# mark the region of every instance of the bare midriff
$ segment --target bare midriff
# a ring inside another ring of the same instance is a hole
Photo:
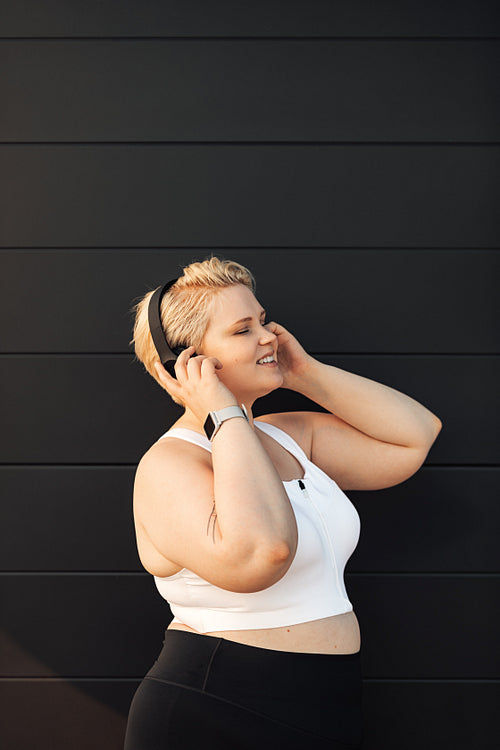
[[[276,650],[299,652],[333,654],[345,654],[358,652],[360,648],[360,631],[357,618],[353,610],[342,614],[282,627],[261,629],[216,631],[203,633],[203,635],[218,637],[249,645]],[[197,633],[193,628],[178,622],[171,622],[167,629],[174,629]]]

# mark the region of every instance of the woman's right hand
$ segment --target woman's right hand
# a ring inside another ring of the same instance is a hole
[[[161,383],[167,392],[182,402],[185,408],[189,408],[203,424],[209,412],[233,405],[238,405],[236,398],[232,392],[223,384],[215,371],[224,367],[217,358],[204,355],[191,356],[194,351],[194,346],[189,346],[177,357],[174,367],[177,378],[173,378],[159,362],[155,363],[155,368]]]

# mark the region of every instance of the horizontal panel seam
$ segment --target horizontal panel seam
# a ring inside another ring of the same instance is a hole
[[[310,251],[337,252],[370,251],[396,253],[408,251],[433,252],[455,252],[459,253],[468,252],[476,256],[478,252],[500,252],[500,247],[464,247],[414,246],[399,245],[396,247],[371,245],[357,246],[330,246],[302,245],[298,246],[288,245],[267,245],[263,247],[259,246],[231,245],[230,250],[253,250],[257,252],[263,250],[299,250],[305,253]],[[9,252],[46,250],[63,254],[67,251],[92,251],[96,252],[105,251],[121,254],[125,251],[144,251],[167,250],[183,252],[187,250],[201,250],[200,246],[184,245],[147,245],[143,246],[137,245],[129,246],[125,245],[115,246],[98,245],[92,246],[77,246],[67,245],[58,247],[53,245],[47,246],[12,246],[0,246],[0,252]],[[219,248],[229,249],[229,246],[218,244]]]
[[[238,147],[243,146],[264,146],[283,147],[292,146],[363,147],[405,147],[409,146],[428,147],[500,147],[500,141],[482,140],[473,141],[451,140],[442,141],[436,140],[389,140],[355,141],[333,140],[269,140],[263,139],[261,140],[196,140],[164,140],[160,141],[148,140],[133,141],[129,140],[118,141],[114,140],[65,140],[60,140],[0,141],[0,146],[8,147],[27,146],[69,146],[73,147],[82,146],[145,146],[149,147],[164,146],[199,146],[203,147],[212,146]]]
[[[466,41],[498,41],[500,36],[494,35],[457,35],[453,36],[433,35],[299,35],[217,35],[208,35],[119,35],[61,36],[50,35],[46,36],[1,36],[0,41],[47,41],[51,42],[68,41],[172,41],[180,42],[209,41],[217,42],[222,41],[271,41],[275,42],[286,41],[320,41],[325,40],[330,41],[334,40],[341,41],[368,41],[387,42],[404,40],[405,41],[435,41],[439,42]]]
[[[21,683],[45,683],[52,682],[57,683],[80,682],[111,682],[115,683],[126,682],[138,682],[142,681],[143,677],[104,677],[100,676],[82,677],[77,676],[43,677],[13,677],[6,676],[0,678],[0,683],[18,682]],[[363,678],[363,683],[385,683],[408,684],[417,684],[422,683],[427,684],[438,683],[450,684],[454,683],[461,684],[500,684],[500,679],[480,678],[375,678]]]

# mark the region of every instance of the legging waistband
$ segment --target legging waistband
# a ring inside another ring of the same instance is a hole
[[[217,674],[224,673],[224,685],[233,666],[244,671],[245,680],[269,681],[270,686],[277,690],[290,690],[290,677],[296,681],[299,677],[304,680],[315,679],[319,681],[330,679],[335,675],[353,675],[360,662],[360,651],[346,654],[330,654],[283,651],[239,643],[225,638],[171,629],[166,629],[161,661],[157,661],[150,672],[161,670],[163,676],[168,675],[189,686],[204,689],[209,679],[212,685],[218,683]]]

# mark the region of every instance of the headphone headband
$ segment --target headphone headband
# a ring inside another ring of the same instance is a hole
[[[162,364],[167,370],[171,374],[175,375],[173,365],[178,355],[187,347],[181,346],[177,346],[172,349],[168,344],[161,321],[160,306],[161,300],[166,292],[175,284],[178,279],[177,278],[168,282],[162,287],[158,287],[151,297],[148,308],[148,318],[149,326],[153,342]]]

